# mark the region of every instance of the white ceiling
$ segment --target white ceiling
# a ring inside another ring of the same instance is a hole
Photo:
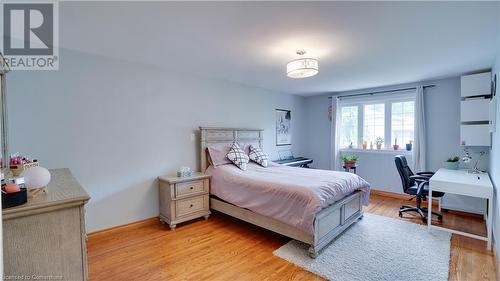
[[[160,66],[165,69],[232,81],[292,94],[309,95],[418,81],[449,76],[491,67],[499,47],[500,25],[499,2],[266,2],[107,2],[61,2],[60,7],[60,47],[137,62]],[[298,80],[287,78],[285,72],[287,62],[295,58],[296,49],[306,49],[309,55],[320,59],[320,72],[316,77]]]

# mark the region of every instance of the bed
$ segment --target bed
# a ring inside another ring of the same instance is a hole
[[[369,194],[369,184],[356,175],[343,172],[326,171],[282,166],[271,162],[269,167],[263,168],[254,163],[249,163],[247,171],[242,171],[233,165],[225,165],[214,168],[210,164],[207,152],[207,147],[218,145],[229,145],[236,142],[244,146],[252,145],[258,147],[262,147],[263,139],[263,130],[256,129],[214,128],[200,127],[201,141],[201,171],[211,175],[211,187],[210,208],[289,237],[309,244],[309,255],[315,258],[321,250],[353,224],[363,217],[362,205],[367,203]]]

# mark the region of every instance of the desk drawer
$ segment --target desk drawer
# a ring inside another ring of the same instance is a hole
[[[204,186],[204,181],[202,180],[198,180],[196,181],[192,181],[188,182],[178,183],[175,186],[175,197],[177,198],[186,196],[194,194],[202,193],[205,191]]]
[[[205,208],[205,197],[209,196],[207,195],[200,195],[202,196],[190,197],[192,198],[183,199],[175,201],[175,207],[176,217],[180,217],[203,211],[209,208]]]

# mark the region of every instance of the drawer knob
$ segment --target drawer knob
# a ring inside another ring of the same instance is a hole
[[[191,208],[195,205],[192,204],[190,204],[190,208]]]
[[[192,186],[191,185],[190,190],[193,190],[195,188]]]

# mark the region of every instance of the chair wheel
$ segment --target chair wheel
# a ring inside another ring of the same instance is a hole
[[[399,217],[402,218],[403,217],[402,212],[399,212]]]

